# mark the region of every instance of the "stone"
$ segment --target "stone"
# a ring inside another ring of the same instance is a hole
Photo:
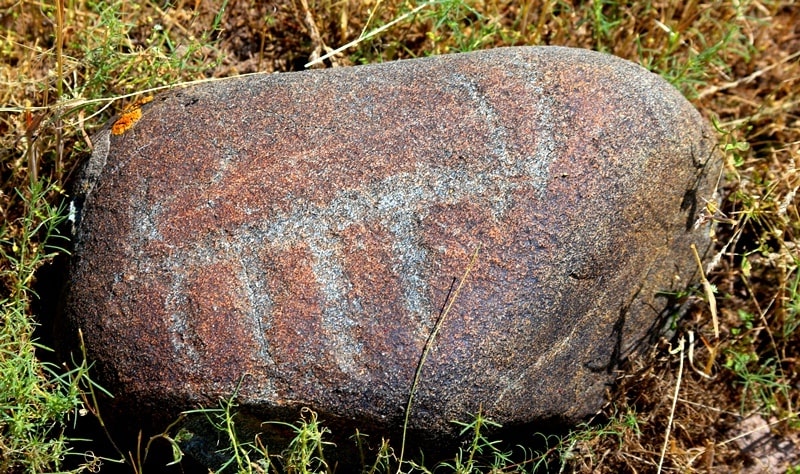
[[[702,217],[720,174],[714,136],[699,113],[667,81],[637,65],[609,55],[560,47],[517,47],[340,69],[231,78],[172,90],[129,107],[94,137],[94,150],[78,178],[73,204],[74,246],[63,303],[64,330],[73,335],[81,328],[98,380],[114,394],[113,409],[139,419],[211,405],[236,393],[243,425],[269,419],[296,421],[301,407],[310,407],[335,432],[347,438],[355,428],[377,437],[398,435],[413,378],[431,331],[452,297],[452,303],[422,369],[408,425],[418,440],[454,440],[459,428],[451,420],[468,421],[476,411],[508,427],[527,427],[548,420],[574,424],[602,407],[621,361],[651,344],[676,309],[673,293],[686,289],[699,272],[689,245],[709,251],[709,227]]]

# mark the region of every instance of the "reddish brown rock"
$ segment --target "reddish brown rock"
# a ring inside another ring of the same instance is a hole
[[[452,289],[479,247],[477,261],[441,328],[425,366],[410,419],[411,428],[445,440],[455,432],[450,420],[464,420],[477,411],[509,427],[550,419],[575,421],[599,409],[618,363],[657,333],[671,307],[665,293],[685,288],[696,272],[689,244],[708,249],[708,228],[694,226],[719,174],[712,135],[696,110],[669,84],[635,64],[591,51],[554,48],[511,48],[353,68],[235,78],[168,92],[141,106],[141,118],[116,135],[109,126],[95,137],[95,151],[84,170],[76,205],[76,237],[64,311],[72,329],[81,328],[102,380],[117,396],[117,404],[145,413],[213,405],[239,388],[239,403],[247,413],[296,420],[299,407],[313,407],[335,430],[355,426],[374,434],[397,432],[423,346]]]

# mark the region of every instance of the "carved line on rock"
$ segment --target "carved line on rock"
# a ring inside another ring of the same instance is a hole
[[[342,327],[353,328],[358,324],[351,316],[363,311],[361,301],[351,296],[352,283],[348,277],[342,254],[343,244],[338,233],[358,223],[378,222],[394,236],[392,246],[395,256],[394,271],[401,280],[404,306],[413,321],[429,323],[435,311],[429,297],[425,270],[430,262],[430,251],[422,240],[421,223],[432,204],[454,205],[465,199],[480,200],[489,184],[504,179],[508,170],[495,170],[487,175],[469,174],[458,170],[418,165],[415,173],[399,173],[371,186],[341,192],[325,207],[297,201],[288,213],[275,215],[259,223],[242,225],[230,232],[230,248],[220,253],[205,242],[214,242],[221,238],[221,230],[213,229],[195,245],[183,245],[173,248],[168,278],[172,278],[172,293],[189,291],[176,278],[178,273],[188,271],[195,265],[206,265],[225,260],[232,255],[248,255],[259,245],[267,245],[283,251],[300,244],[306,244],[314,257],[312,269],[325,300],[325,311],[322,324],[326,332],[319,340],[327,341],[329,354],[334,354],[340,369],[352,374],[356,366],[352,358],[361,350],[361,344],[351,336],[352,331],[342,331]],[[251,314],[254,319],[269,318],[269,307],[257,301],[271,301],[266,288],[253,288],[251,299]],[[267,274],[266,270],[257,255],[245,259],[253,272]],[[168,304],[175,312],[181,305]],[[149,237],[157,237],[157,233],[149,232]]]
[[[520,100],[536,100],[536,148],[533,156],[515,156],[515,150],[508,147],[509,132],[490,99],[472,80],[463,75],[455,75],[455,85],[466,91],[489,130],[488,154],[472,158],[478,170],[465,170],[418,163],[412,172],[399,173],[354,189],[342,189],[325,206],[296,199],[288,211],[267,216],[260,222],[244,224],[226,231],[229,236],[226,252],[221,255],[207,243],[219,241],[221,229],[210,229],[209,234],[198,239],[198,245],[182,245],[174,248],[170,257],[173,294],[187,290],[175,275],[199,264],[209,264],[237,254],[240,262],[251,267],[237,277],[247,288],[254,330],[262,331],[269,327],[269,317],[272,299],[266,288],[253,285],[250,273],[267,274],[268,270],[254,249],[265,245],[281,251],[300,245],[306,245],[313,255],[312,270],[324,299],[323,334],[318,336],[343,372],[353,374],[357,371],[354,359],[361,351],[361,342],[354,339],[352,330],[360,323],[351,316],[363,312],[363,303],[352,295],[353,284],[347,274],[340,233],[353,225],[376,221],[393,235],[393,272],[400,278],[404,306],[413,324],[429,327],[436,310],[429,297],[429,271],[432,255],[423,240],[422,223],[433,205],[455,205],[466,200],[490,210],[497,221],[513,206],[514,192],[521,187],[532,187],[540,197],[546,191],[550,164],[555,157],[554,125],[550,123],[552,99],[544,94],[530,65],[523,65],[526,70],[525,87],[532,92]],[[225,180],[228,166],[236,159],[226,154],[218,163],[221,168],[215,176]],[[261,335],[262,354],[269,354],[269,346]],[[174,299],[169,305],[174,313],[181,310]]]
[[[535,71],[531,70],[531,63],[515,61],[514,66],[525,69],[523,87],[529,93],[524,97],[519,97],[518,100],[535,100],[535,106],[530,109],[536,111],[533,115],[537,132],[535,153],[533,157],[512,156],[508,149],[508,130],[478,81],[472,80],[463,74],[453,74],[457,85],[465,89],[471,99],[476,105],[476,109],[489,130],[491,157],[501,161],[500,169],[504,171],[503,177],[508,178],[524,175],[531,179],[531,183],[537,192],[539,197],[543,197],[549,180],[549,167],[555,157],[554,153],[556,148],[553,132],[555,124],[553,117],[554,99],[546,94],[541,86],[537,85],[539,78]],[[512,190],[498,183],[499,191],[505,195]],[[502,219],[502,211],[495,210],[495,219]]]

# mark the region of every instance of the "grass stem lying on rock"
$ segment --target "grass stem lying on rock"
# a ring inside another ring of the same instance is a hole
[[[478,245],[467,266],[460,280],[452,293],[448,293],[445,303],[425,344],[414,374],[414,378],[411,386],[409,390],[408,401],[405,408],[405,413],[402,432],[401,445],[398,466],[398,474],[402,471],[408,426],[413,404],[414,395],[419,384],[423,368],[428,355],[434,344],[436,338],[444,322],[475,264],[480,250],[480,245]]]

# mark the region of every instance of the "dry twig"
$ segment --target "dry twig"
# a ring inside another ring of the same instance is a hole
[[[332,67],[337,67],[339,66],[334,57],[336,53],[324,43],[315,22],[309,7],[307,0],[300,0],[303,11],[303,18],[314,46],[314,49],[309,57],[310,61],[305,67],[321,64],[326,59],[330,59]],[[323,50],[327,53],[324,58],[320,58]]]

